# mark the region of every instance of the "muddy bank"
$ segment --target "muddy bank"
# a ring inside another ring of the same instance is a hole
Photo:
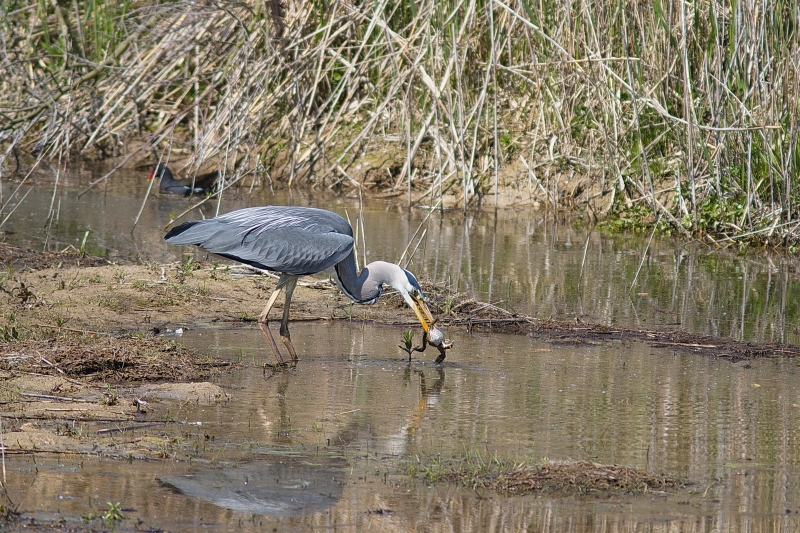
[[[220,387],[209,381],[236,364],[213,360],[185,348],[174,340],[144,335],[112,335],[66,328],[54,329],[19,323],[15,326],[4,325],[0,330],[5,337],[0,346],[0,413],[3,423],[3,445],[5,453],[50,453],[83,454],[117,457],[165,457],[181,449],[180,442],[161,431],[140,432],[171,421],[164,408],[172,402],[214,403],[228,400],[228,394]],[[119,440],[119,435],[138,431],[136,438]]]
[[[107,285],[120,282],[125,271],[100,259],[83,257],[75,253],[42,253],[0,245],[0,258],[5,266],[0,281],[0,386],[5,454],[44,452],[117,456],[163,456],[175,447],[168,436],[143,435],[121,443],[116,437],[127,429],[142,428],[157,421],[159,400],[203,402],[225,401],[224,390],[208,381],[233,366],[230,362],[210,360],[206,356],[184,348],[175,338],[158,336],[152,330],[108,311],[115,305],[122,305]],[[114,424],[114,430],[101,429],[104,424]]]

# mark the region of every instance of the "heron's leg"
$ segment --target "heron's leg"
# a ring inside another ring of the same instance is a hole
[[[293,360],[297,360],[297,356],[291,340],[288,326],[290,305],[292,296],[297,283],[298,277],[291,277],[286,283],[284,288],[285,292],[285,301],[280,331],[281,338]]]
[[[284,362],[276,343],[268,327],[268,315],[282,289],[280,282],[279,282],[278,287],[272,294],[267,304],[264,308],[259,316],[258,321],[260,328],[267,338],[270,345],[275,355],[278,364],[282,364]]]

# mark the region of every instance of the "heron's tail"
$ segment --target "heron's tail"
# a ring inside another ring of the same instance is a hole
[[[188,221],[190,222],[185,222],[169,230],[164,239],[167,243],[175,245],[199,245],[202,241],[203,235],[199,234],[196,227],[194,231],[190,230],[203,221]]]

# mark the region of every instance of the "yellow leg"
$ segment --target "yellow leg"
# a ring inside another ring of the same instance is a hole
[[[268,315],[282,289],[279,283],[278,288],[273,292],[267,304],[262,311],[258,319],[259,327],[265,335],[275,355],[278,364],[283,364],[284,362],[276,343],[268,327]]]

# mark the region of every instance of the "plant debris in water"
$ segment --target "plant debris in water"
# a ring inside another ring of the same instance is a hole
[[[506,495],[520,495],[538,493],[582,494],[599,493],[640,494],[652,491],[661,491],[683,487],[686,483],[675,478],[620,465],[606,465],[583,461],[562,461],[546,460],[538,464],[515,464],[498,461],[486,462],[470,458],[439,463],[432,466],[422,467],[421,471],[412,471],[412,475],[420,476],[431,482],[444,481],[453,482],[474,489],[486,489]]]
[[[69,267],[80,267],[99,266],[109,264],[106,260],[95,257],[86,256],[75,250],[69,250],[61,252],[44,252],[17,248],[0,242],[0,265],[17,270],[40,270],[48,268]]]
[[[477,301],[462,294],[450,294],[444,287],[423,283],[427,303],[438,318],[437,325],[442,328],[464,326],[469,331],[487,331],[499,333],[522,334],[560,344],[595,344],[615,340],[634,340],[646,343],[655,348],[665,348],[737,361],[751,358],[772,357],[800,357],[800,346],[782,343],[745,342],[734,339],[701,335],[679,330],[650,330],[608,326],[571,320],[543,319],[519,315],[489,303]],[[386,300],[399,308],[404,305],[401,297],[393,292]]]
[[[91,381],[118,382],[149,382],[206,380],[219,368],[228,363],[211,361],[172,340],[138,335],[116,337],[99,334],[73,335],[65,334],[43,339],[28,339],[19,341],[0,343],[0,370],[11,375],[21,372],[63,376]]]

